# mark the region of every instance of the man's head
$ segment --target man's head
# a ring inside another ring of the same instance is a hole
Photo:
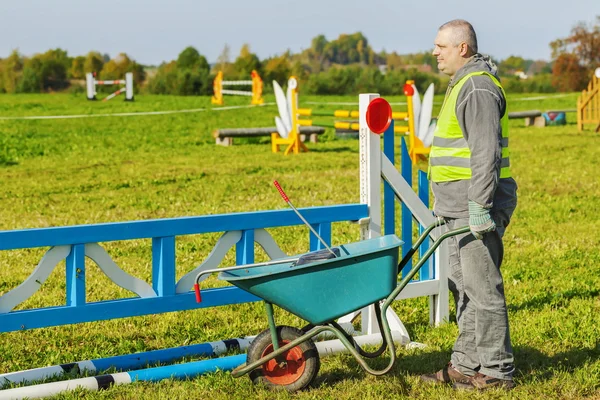
[[[474,30],[471,24],[464,20],[456,19],[443,24],[439,29],[434,44],[434,49],[432,54],[437,58],[438,65],[438,69],[445,74],[453,77],[460,67],[467,63],[469,58],[477,52],[477,38]]]

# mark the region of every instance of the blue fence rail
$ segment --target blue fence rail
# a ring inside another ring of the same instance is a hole
[[[175,245],[177,236],[232,231],[242,231],[242,238],[236,245],[236,260],[238,264],[254,262],[254,230],[259,229],[303,225],[302,220],[291,210],[266,211],[140,221],[6,231],[0,231],[0,250],[62,246],[72,246],[66,261],[66,306],[61,306],[11,311],[0,315],[0,332],[4,332],[151,314],[257,301],[259,299],[235,287],[216,288],[203,291],[203,302],[197,305],[193,292],[175,294]],[[140,297],[94,302],[85,302],[85,244],[152,238],[152,286],[156,297]],[[303,215],[327,243],[331,244],[331,224],[335,222],[356,221],[369,216],[367,206],[361,203],[300,209]],[[323,245],[310,233],[310,251],[317,250]]]

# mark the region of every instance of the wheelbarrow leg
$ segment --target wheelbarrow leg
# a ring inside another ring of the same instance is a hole
[[[376,351],[372,352],[368,352],[363,349],[357,344],[352,335],[348,334],[337,322],[333,321],[328,324],[341,331],[349,342],[353,344],[357,352],[363,357],[370,358],[374,358],[378,357],[384,353],[387,347],[387,342],[383,339],[381,345]],[[380,332],[382,333],[382,339],[383,337],[383,331],[384,329],[379,302],[375,302],[374,305],[375,310],[375,314]]]
[[[277,333],[277,329],[274,318],[274,312],[273,305],[266,301],[264,303],[268,321],[269,328],[271,335],[272,342],[273,346],[273,350],[275,351],[279,349],[279,339]]]

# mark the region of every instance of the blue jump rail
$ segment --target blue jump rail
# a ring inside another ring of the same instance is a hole
[[[78,323],[194,309],[257,301],[261,300],[236,287],[228,287],[204,290],[202,304],[196,304],[194,292],[176,293],[175,254],[176,236],[233,231],[242,231],[242,238],[236,243],[236,263],[241,264],[254,262],[254,230],[259,229],[304,225],[299,217],[291,210],[264,211],[178,218],[19,230],[0,231],[0,250],[62,246],[72,246],[66,261],[66,305],[13,311],[0,314],[0,332],[6,332]],[[140,239],[152,238],[152,287],[156,297],[137,297],[94,302],[85,302],[85,244]],[[368,217],[368,207],[362,204],[349,204],[299,209],[301,213],[327,243],[331,243],[331,224],[335,222],[356,221]],[[321,249],[321,243],[310,232],[310,251]]]

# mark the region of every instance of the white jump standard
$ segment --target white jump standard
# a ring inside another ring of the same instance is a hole
[[[119,80],[96,80],[93,73],[86,73],[87,100],[97,100],[96,85],[126,85],[103,99],[103,101],[107,101],[117,96],[122,93],[125,93],[125,101],[134,101],[133,86],[133,73],[127,72],[125,75],[125,79]]]

